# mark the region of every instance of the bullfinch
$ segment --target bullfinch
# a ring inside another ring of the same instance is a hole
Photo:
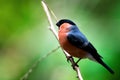
[[[102,56],[99,55],[97,51],[94,47],[88,40],[85,36],[78,28],[76,24],[70,20],[66,19],[63,19],[59,21],[55,24],[57,25],[59,29],[58,34],[60,46],[67,52],[72,56],[80,59],[77,61],[78,63],[79,61],[79,60],[84,58],[88,58],[89,59],[97,62],[106,68],[110,73],[114,74],[114,71],[109,67],[102,61]]]

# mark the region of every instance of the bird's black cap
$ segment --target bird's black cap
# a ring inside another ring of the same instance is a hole
[[[59,27],[64,23],[68,23],[72,25],[77,25],[75,23],[70,20],[66,19],[62,19],[60,20],[55,24]]]

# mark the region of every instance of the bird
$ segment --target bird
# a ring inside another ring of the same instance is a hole
[[[76,62],[78,63],[81,59],[83,59],[87,58],[100,64],[104,67],[112,74],[114,74],[114,72],[107,64],[103,62],[102,58],[103,58],[97,51],[93,45],[91,43],[86,37],[79,29],[76,24],[72,21],[68,19],[63,19],[59,20],[56,24],[57,25],[59,30],[58,31],[58,40],[61,47],[63,49],[72,56],[80,59]]]

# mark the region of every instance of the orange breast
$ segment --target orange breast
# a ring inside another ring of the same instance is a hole
[[[61,25],[60,29],[58,33],[59,38],[59,42],[62,48],[66,51],[71,55],[75,57],[82,58],[86,58],[87,56],[87,52],[86,52],[83,50],[79,48],[78,48],[70,43],[69,42],[67,38],[67,32],[69,32],[69,28],[70,24],[69,26],[66,22],[66,24]]]

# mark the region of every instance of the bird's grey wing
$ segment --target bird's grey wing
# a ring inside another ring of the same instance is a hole
[[[86,42],[87,44],[87,40],[81,37],[80,34],[74,33],[76,34],[73,33],[71,33],[67,35],[67,38],[70,43],[78,48],[82,48],[85,44]]]
[[[82,37],[80,32],[77,33],[69,33],[67,36],[67,38],[70,43],[78,48],[82,49],[89,53],[95,58],[101,58],[101,57],[97,52],[97,51],[91,43],[89,42],[88,41],[84,36],[82,33]]]

